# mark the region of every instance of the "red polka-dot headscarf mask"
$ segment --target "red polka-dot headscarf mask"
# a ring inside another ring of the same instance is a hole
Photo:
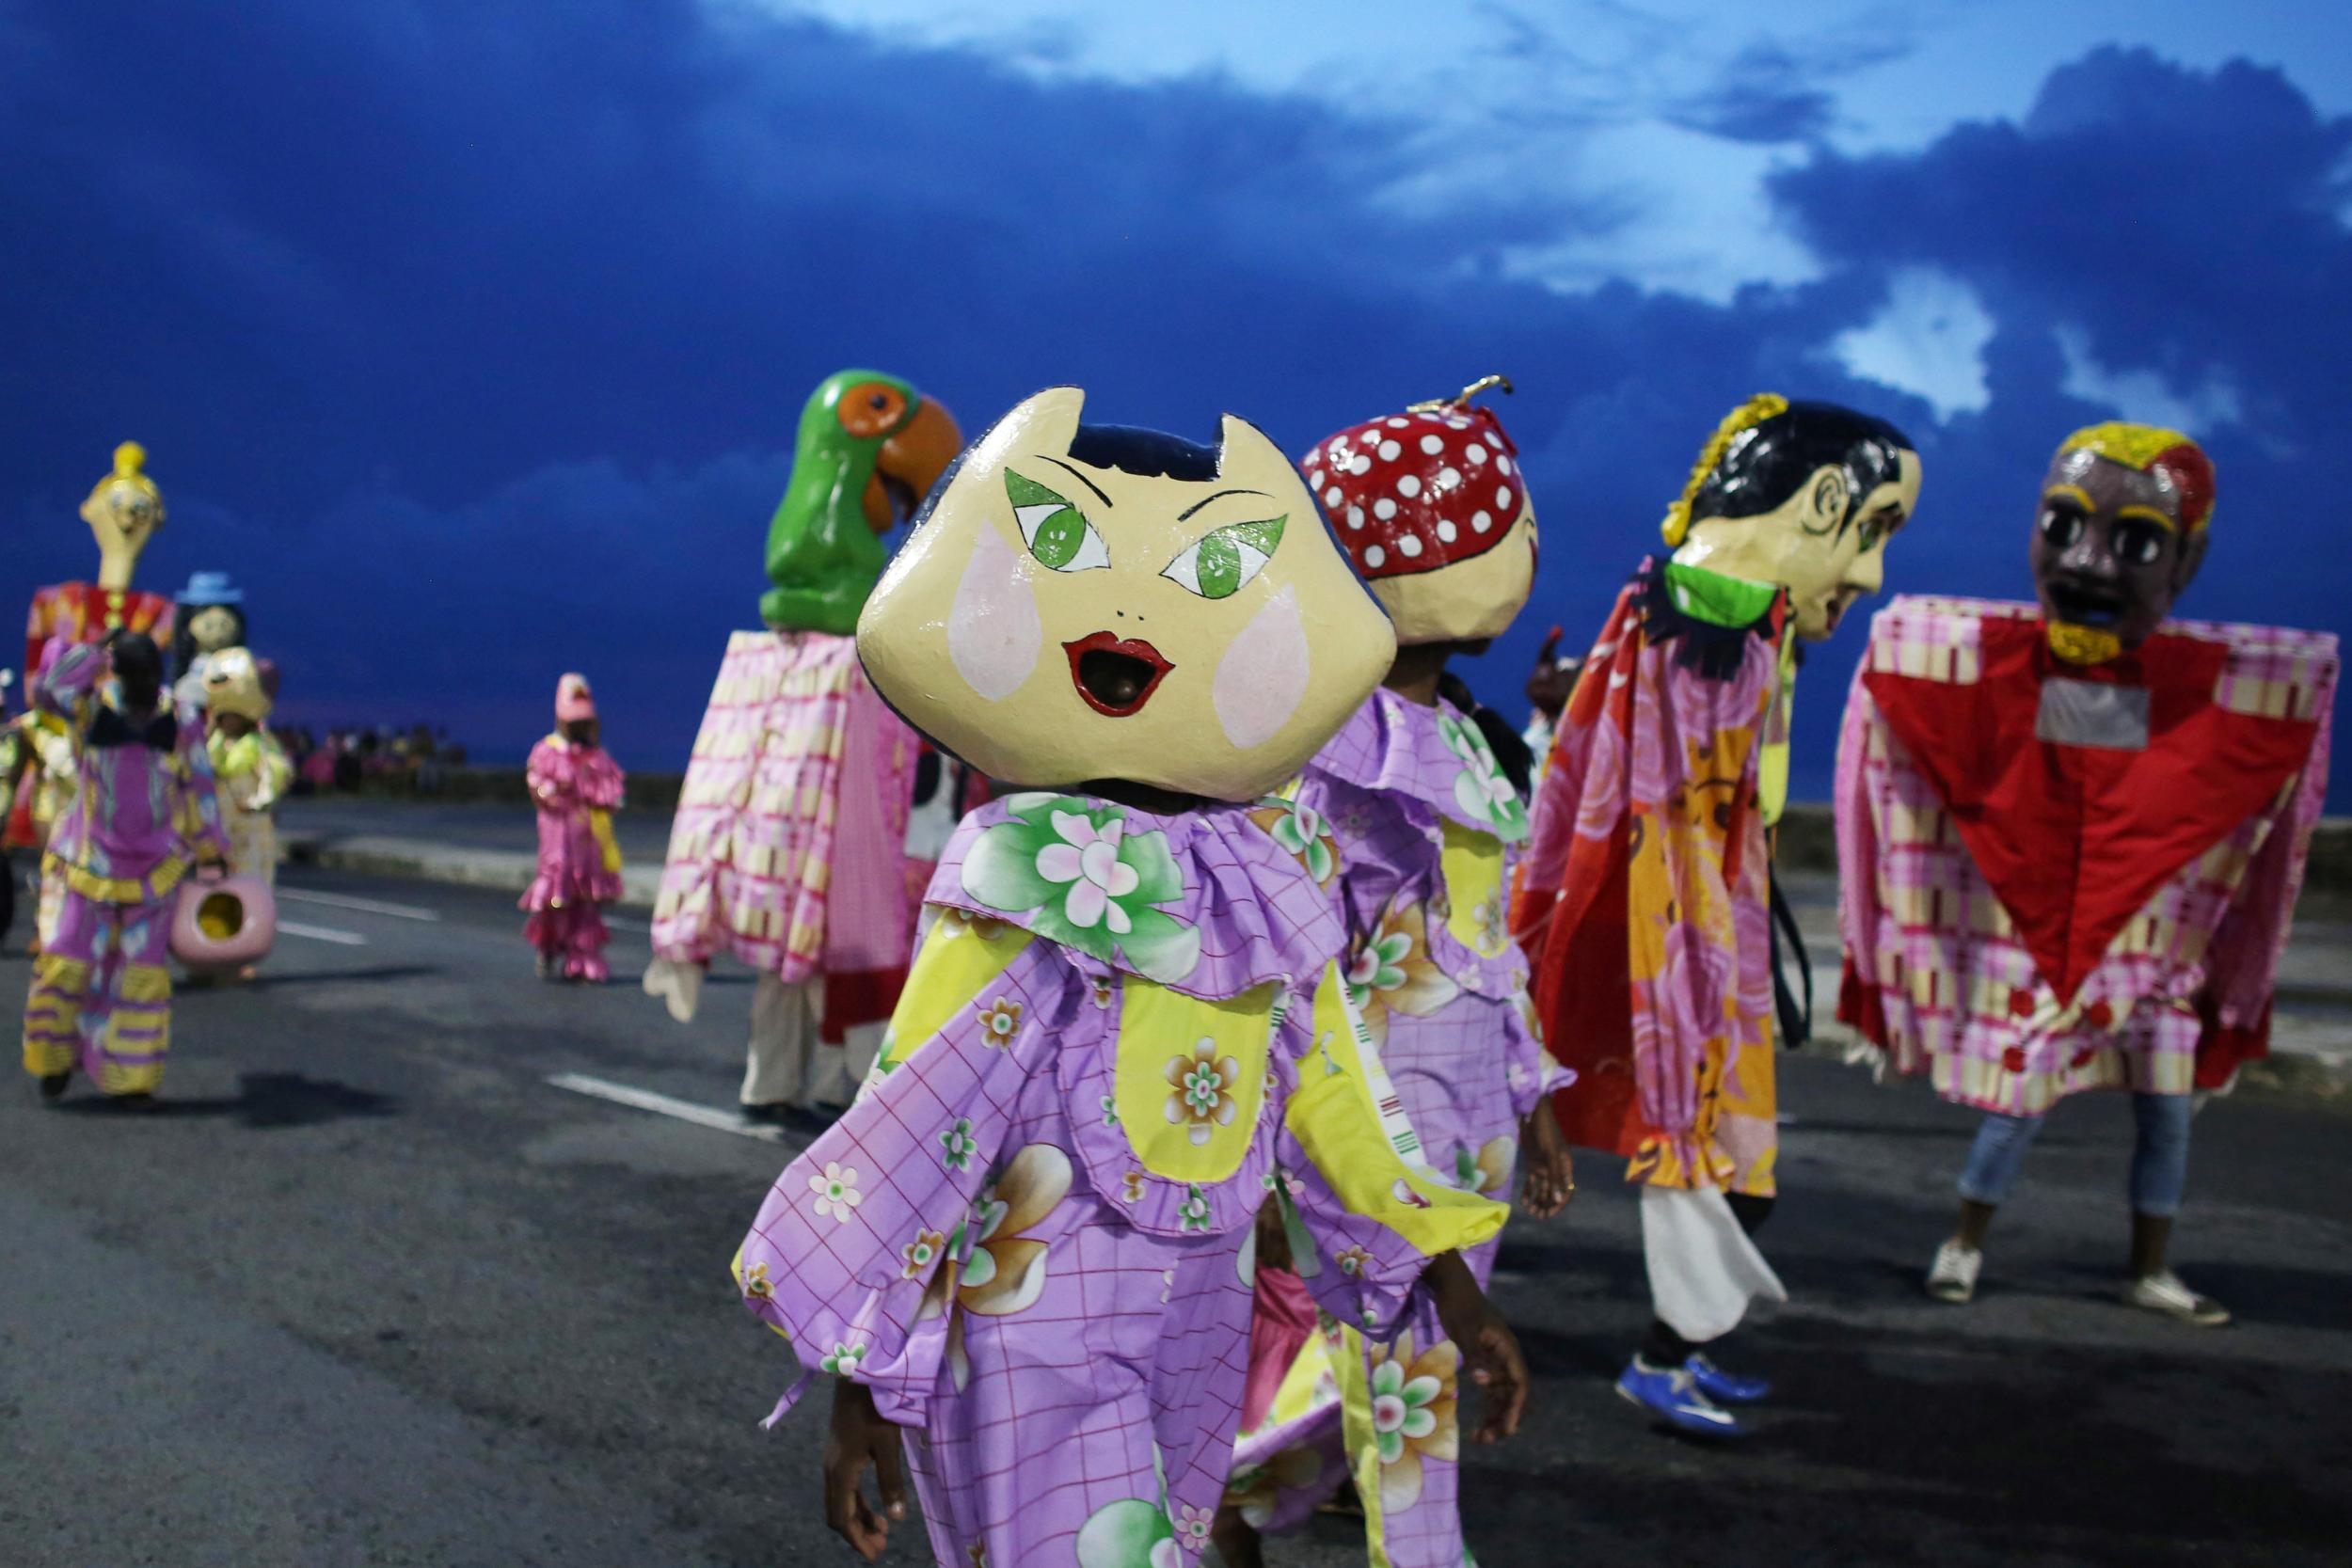
[[[1531,593],[1537,531],[1514,445],[1492,411],[1469,400],[1488,385],[1508,383],[1491,376],[1449,402],[1421,404],[1337,432],[1310,450],[1299,465],[1353,567],[1390,612],[1400,644],[1478,640],[1496,636],[1509,625]]]

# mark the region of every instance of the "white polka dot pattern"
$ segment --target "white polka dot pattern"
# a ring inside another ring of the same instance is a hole
[[[1514,473],[1513,445],[1496,417],[1484,406],[1458,406],[1385,416],[1334,434],[1307,453],[1301,465],[1359,574],[1369,578],[1430,572],[1481,555],[1501,540],[1518,517],[1522,497],[1517,484],[1493,483]]]

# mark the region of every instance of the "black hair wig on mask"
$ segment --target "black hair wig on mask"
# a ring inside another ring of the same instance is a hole
[[[1769,514],[1787,502],[1811,476],[1826,466],[1842,468],[1848,479],[1847,507],[1838,528],[1842,534],[1872,490],[1899,478],[1901,453],[1917,450],[1910,438],[1887,421],[1829,403],[1790,402],[1785,410],[1743,430],[1730,441],[1723,456],[1692,499],[1690,516],[1694,520],[1715,517],[1734,519]]]

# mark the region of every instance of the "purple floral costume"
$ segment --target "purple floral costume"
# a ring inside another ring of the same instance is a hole
[[[1272,825],[1278,841],[1317,845],[1314,868],[1335,882],[1349,927],[1348,991],[1431,1168],[1461,1190],[1509,1201],[1521,1119],[1572,1077],[1543,1050],[1526,1003],[1527,964],[1508,934],[1504,907],[1509,847],[1526,835],[1526,813],[1473,723],[1449,705],[1424,706],[1378,689],[1307,768],[1287,817]],[[1366,1507],[1368,1532],[1395,1568],[1460,1564],[1464,1552],[1458,1505],[1457,1354],[1423,1291],[1416,1291],[1393,1343],[1374,1343],[1329,1322],[1294,1361],[1267,1421],[1238,1443],[1229,1496],[1251,1526],[1277,1531],[1300,1524],[1352,1471]],[[1499,1237],[1463,1252],[1482,1289],[1491,1273]],[[1261,1290],[1290,1288],[1282,1272],[1266,1270]]]
[[[40,702],[73,721],[78,739],[74,795],[52,832],[43,865],[44,902],[55,896],[27,992],[22,1054],[26,1071],[42,1078],[78,1069],[106,1094],[151,1093],[159,1085],[170,1045],[170,932],[179,885],[198,850],[227,851],[202,722],[193,706],[159,714],[135,730],[94,694],[107,657],[101,646],[83,644],[65,649],[42,684]]]
[[[1353,1322],[1393,1323],[1428,1256],[1486,1241],[1505,1212],[1415,1171],[1389,1145],[1363,1062],[1346,1039],[1310,1040],[1302,1003],[1342,948],[1343,926],[1327,892],[1238,806],[1158,817],[1089,797],[1028,793],[972,813],[946,849],[928,895],[930,926],[874,1073],[850,1111],[782,1174],[735,1260],[749,1308],[790,1340],[805,1370],[770,1418],[783,1416],[818,1371],[867,1384],[882,1416],[910,1429],[908,1448],[937,1561],[954,1568],[1186,1568],[1200,1559],[1229,1468],[1250,1328],[1255,1212],[1274,1185],[1288,1185],[1307,1228],[1337,1264],[1316,1281],[1324,1305]]]

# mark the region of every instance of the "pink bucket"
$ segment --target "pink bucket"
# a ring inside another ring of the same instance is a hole
[[[278,927],[274,895],[266,883],[255,876],[208,876],[200,873],[183,883],[175,912],[170,943],[172,955],[190,970],[230,969],[257,962],[270,952]]]

